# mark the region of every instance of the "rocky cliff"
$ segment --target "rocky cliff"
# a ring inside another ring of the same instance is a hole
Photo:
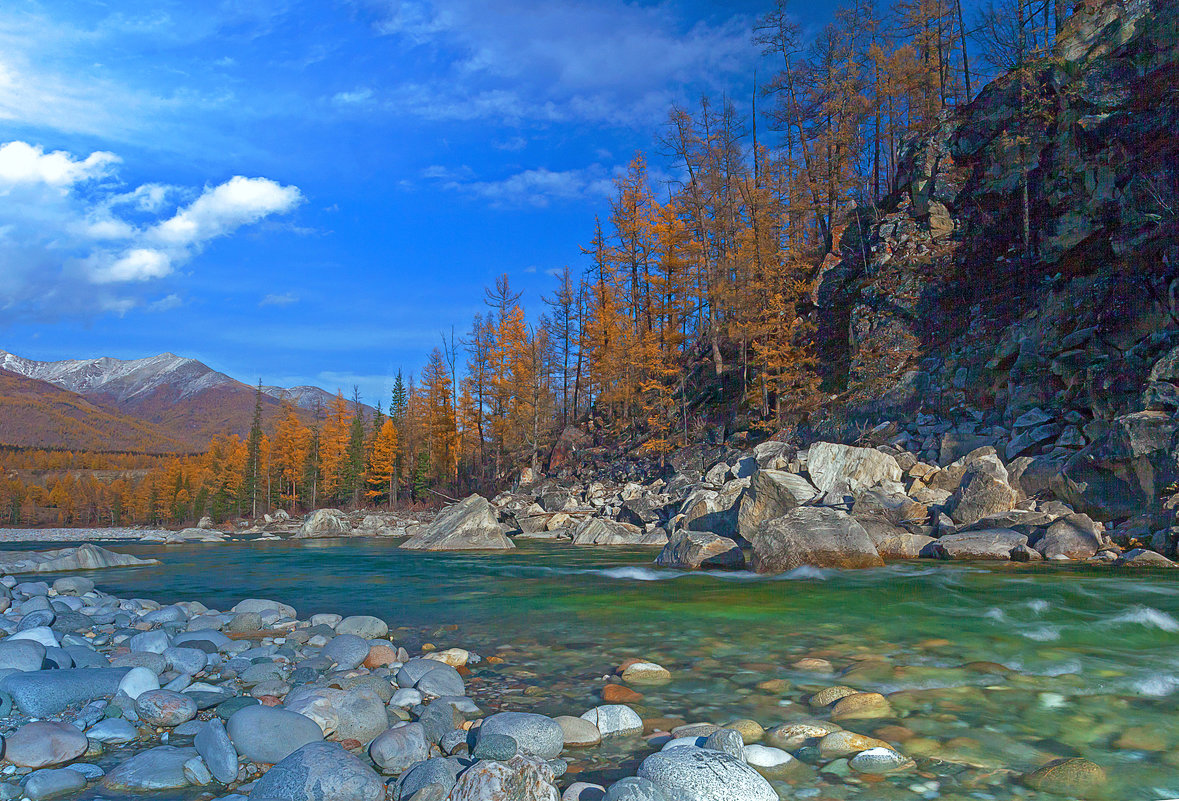
[[[847,440],[881,422],[898,421],[896,444],[941,464],[974,447],[993,443],[1006,460],[1023,460],[1032,492],[1049,492],[1096,518],[1116,522],[1145,513],[1145,528],[1172,524],[1179,449],[1179,90],[1179,15],[1174,0],[1081,3],[1058,40],[1056,56],[1024,74],[994,80],[969,104],[908,145],[901,157],[894,191],[878,211],[851,214],[838,251],[825,260],[815,291],[828,388],[839,395],[818,428],[821,435]],[[1023,236],[1026,185],[1028,242]]]

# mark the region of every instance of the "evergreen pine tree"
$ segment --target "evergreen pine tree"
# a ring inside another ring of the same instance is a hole
[[[247,442],[247,455],[243,479],[243,497],[251,504],[251,516],[256,518],[258,510],[258,499],[260,487],[262,447],[262,385],[260,379],[256,391],[254,415]]]
[[[358,504],[362,488],[365,467],[366,445],[366,436],[364,411],[359,399],[359,392],[357,388],[354,392],[354,413],[352,417],[346,455],[344,485],[344,491],[352,496],[353,504]]]

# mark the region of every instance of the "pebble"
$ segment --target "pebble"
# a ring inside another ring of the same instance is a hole
[[[596,725],[583,717],[559,716],[553,719],[561,726],[565,746],[578,748],[595,746],[601,743],[602,736]]]
[[[633,684],[664,684],[671,680],[671,672],[656,663],[641,661],[632,663],[621,672],[623,680]]]
[[[595,725],[602,737],[620,736],[636,734],[641,734],[643,730],[642,718],[632,709],[625,705],[604,705],[590,709],[579,717]]]
[[[192,719],[197,714],[197,704],[193,699],[181,693],[165,689],[144,691],[135,700],[135,710],[141,720],[154,726],[174,727]]]
[[[86,731],[86,735],[91,741],[114,745],[123,744],[134,741],[138,736],[138,731],[132,724],[125,720],[118,718],[110,718],[97,723]]]
[[[118,692],[124,693],[133,700],[137,700],[142,693],[160,689],[159,679],[156,673],[144,667],[132,667],[118,683]]]

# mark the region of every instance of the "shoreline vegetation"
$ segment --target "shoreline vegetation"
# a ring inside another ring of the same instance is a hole
[[[568,473],[552,480],[526,468],[513,489],[488,500],[477,494],[443,508],[410,514],[364,510],[317,509],[300,518],[279,510],[233,525],[217,525],[207,516],[196,526],[173,531],[117,529],[121,540],[166,544],[223,542],[230,538],[260,540],[372,536],[404,538],[400,548],[439,551],[512,549],[516,541],[546,540],[580,546],[632,546],[662,548],[655,560],[661,566],[691,569],[751,569],[760,573],[779,573],[802,566],[848,568],[871,567],[902,559],[1017,561],[1084,561],[1141,567],[1174,565],[1163,553],[1174,553],[1170,528],[1152,532],[1138,517],[1111,526],[1064,502],[1051,489],[1061,484],[1061,475],[1045,475],[1036,458],[1020,457],[1006,462],[998,455],[1005,443],[974,448],[942,466],[921,461],[916,454],[890,442],[907,442],[907,434],[891,425],[869,432],[860,446],[818,441],[803,450],[782,441],[768,441],[747,450],[721,446],[680,450],[644,476],[634,465],[608,464],[589,471],[591,478],[578,480]],[[0,529],[0,541],[16,536],[35,541],[39,535]],[[103,540],[102,529],[91,529],[93,540]],[[631,468],[611,478],[610,468]],[[959,449],[974,443],[963,437]],[[566,458],[579,458],[572,447]]]

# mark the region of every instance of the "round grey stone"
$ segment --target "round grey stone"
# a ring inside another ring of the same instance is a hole
[[[418,723],[410,723],[386,731],[373,740],[369,747],[369,754],[375,764],[385,773],[395,775],[403,772],[416,762],[427,759],[429,755],[429,745],[426,739],[424,727]]]
[[[80,772],[68,769],[44,769],[35,771],[27,776],[24,783],[24,794],[33,801],[42,801],[46,799],[54,798],[83,790],[86,785],[86,778]]]
[[[649,780],[659,787],[668,798],[703,799],[710,801],[779,801],[778,795],[765,778],[743,762],[726,753],[690,746],[684,746],[653,754],[645,759],[638,769],[638,776]]]
[[[138,732],[135,726],[122,718],[110,718],[98,722],[86,731],[87,738],[95,742],[114,745],[132,742],[138,738]]]
[[[461,676],[455,668],[438,662],[439,667],[429,671],[418,680],[414,686],[424,694],[437,697],[450,696],[464,696],[466,692],[465,685]]]
[[[598,706],[584,713],[580,717],[595,725],[603,737],[636,734],[640,734],[643,728],[642,719],[635,711],[628,706],[619,704]]]
[[[338,669],[349,670],[359,667],[367,657],[370,647],[368,641],[361,637],[351,634],[343,634],[335,637],[325,645],[321,652],[326,657],[334,661]]]
[[[30,640],[7,640],[0,643],[0,669],[9,669],[27,672],[40,670],[45,659],[46,647],[38,642]]]
[[[510,736],[504,734],[490,733],[480,734],[472,755],[475,759],[486,760],[507,761],[517,754],[519,747],[517,741]]]
[[[518,746],[520,753],[545,759],[556,758],[564,748],[564,733],[559,723],[553,719],[543,715],[517,712],[501,712],[490,716],[484,720],[478,731],[479,739],[475,750],[476,756],[484,740],[490,736],[501,735],[511,738]],[[505,757],[486,757],[486,758],[506,760],[515,754],[510,754]]]
[[[220,718],[213,718],[203,724],[195,736],[193,744],[214,778],[225,785],[236,779],[238,769],[238,754]]]
[[[240,709],[232,714],[227,723],[227,731],[236,750],[250,761],[267,764],[276,764],[303,746],[323,739],[322,731],[315,721],[297,713],[281,708],[256,705]]]
[[[185,788],[190,784],[184,770],[185,763],[197,755],[194,748],[177,748],[170,746],[160,746],[140,753],[121,763],[107,774],[101,781],[101,786],[108,790],[130,792],[144,792]]]
[[[609,787],[603,797],[601,801],[669,801],[666,795],[652,782],[646,779],[637,777],[628,777],[620,780]]]
[[[367,639],[373,639],[387,637],[389,630],[387,624],[379,618],[367,615],[344,617],[335,628],[337,635],[350,634]]]
[[[194,675],[204,670],[208,661],[208,655],[201,649],[186,647],[171,647],[166,649],[163,655],[167,660],[171,669],[183,674]]]
[[[86,735],[70,724],[51,721],[36,721],[23,725],[4,740],[4,759],[18,766],[33,768],[48,767],[67,763],[83,755],[89,746]]]
[[[456,760],[441,758],[433,758],[415,764],[402,774],[397,783],[400,799],[408,799],[428,785],[432,784],[441,786],[444,791],[444,796],[452,790],[456,782],[460,766]]]
[[[319,742],[303,746],[275,765],[258,780],[251,792],[251,797],[279,801],[382,801],[385,797],[385,787],[379,775],[370,767],[335,743]]]

